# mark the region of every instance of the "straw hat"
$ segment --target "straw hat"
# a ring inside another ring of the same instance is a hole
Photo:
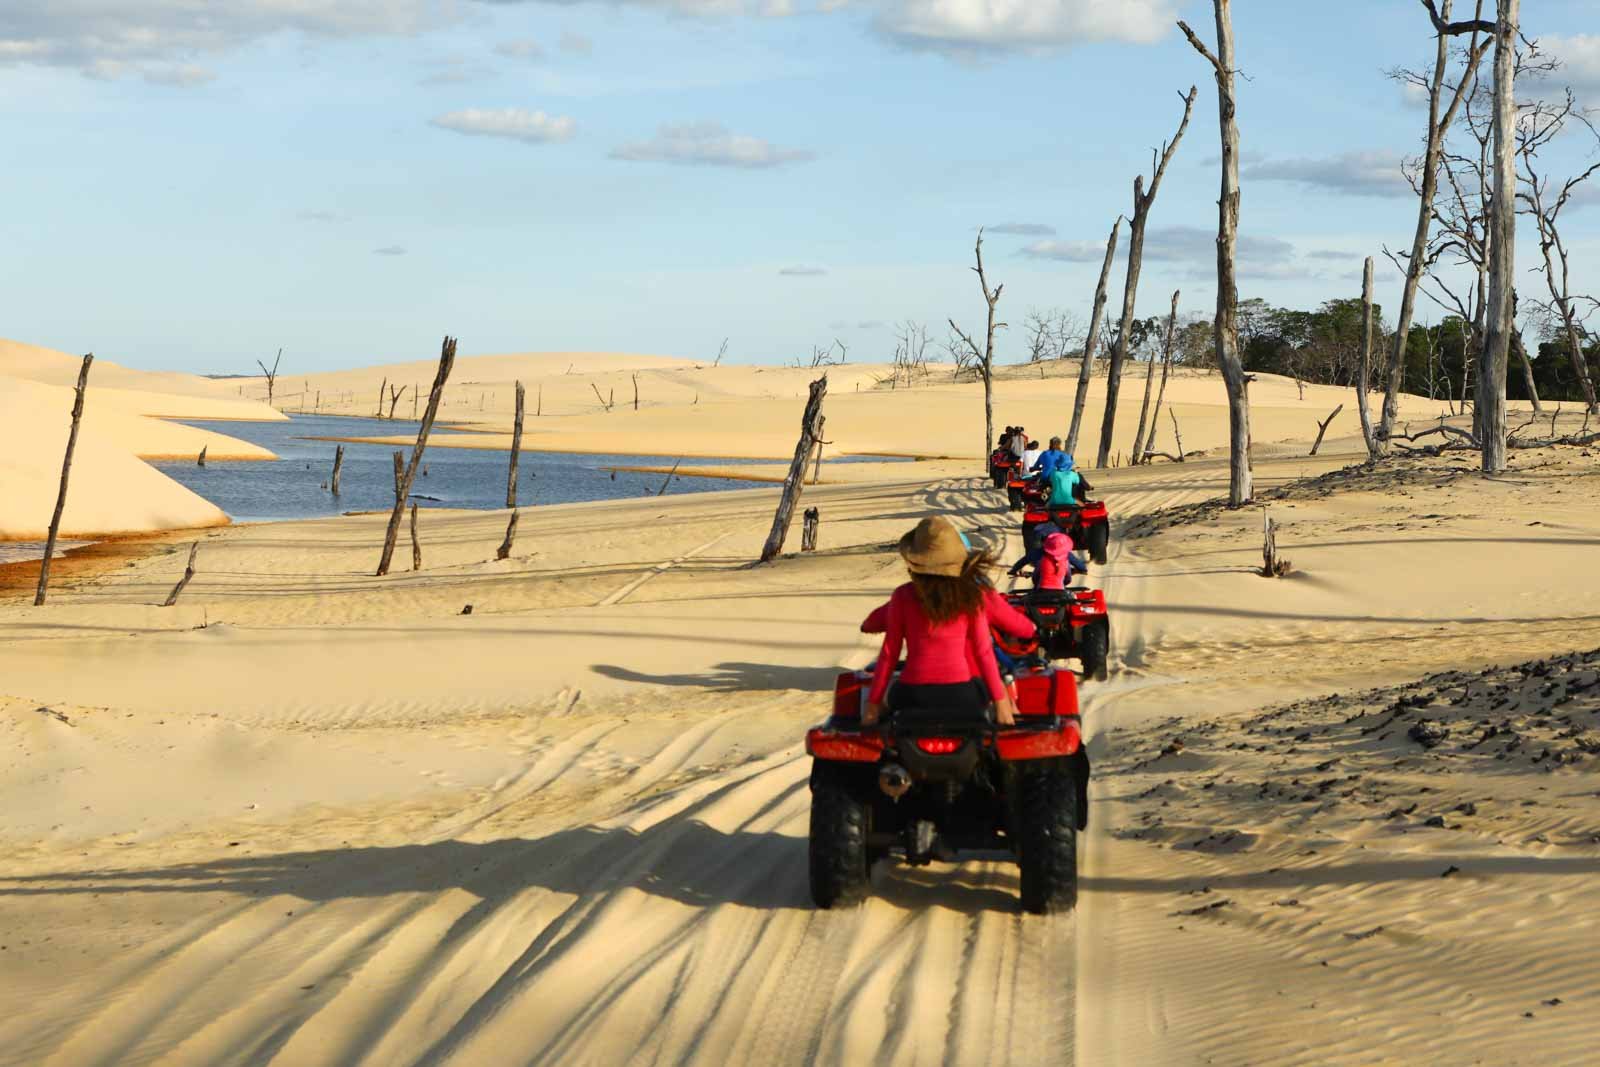
[[[963,572],[969,553],[956,526],[947,518],[936,516],[925,519],[902,537],[899,543],[899,550],[912,574],[949,577],[959,577]]]

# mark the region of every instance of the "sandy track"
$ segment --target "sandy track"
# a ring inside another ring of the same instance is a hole
[[[361,519],[221,534],[189,610],[222,621],[198,632],[142,614],[139,599],[166,582],[160,558],[62,599],[73,630],[48,630],[24,611],[0,615],[15,640],[0,651],[9,759],[0,768],[8,808],[57,811],[60,822],[13,833],[0,887],[0,1061],[33,1064],[973,1063],[1366,1062],[1471,1062],[1479,1048],[1518,1063],[1521,1014],[1558,995],[1571,1006],[1544,1048],[1559,1054],[1593,1038],[1589,953],[1563,950],[1558,927],[1529,936],[1530,914],[1591,914],[1595,896],[1567,873],[1595,860],[1578,845],[1587,809],[1543,805],[1509,827],[1575,848],[1374,836],[1370,824],[1261,803],[1203,805],[1205,776],[1275,779],[1274,756],[1226,746],[1253,708],[1330,688],[1329,678],[1416,675],[1423,664],[1556,645],[1583,628],[1595,592],[1585,575],[1524,602],[1480,582],[1503,609],[1464,617],[1446,577],[1496,558],[1513,527],[1551,554],[1597,538],[1580,493],[1529,529],[1518,494],[1548,494],[1547,483],[1445,490],[1398,510],[1391,495],[1302,504],[1285,539],[1307,580],[1268,584],[1250,575],[1255,515],[1114,545],[1112,562],[1095,575],[1114,603],[1114,675],[1084,689],[1097,776],[1077,914],[1045,921],[1016,913],[1016,866],[999,860],[878,872],[873,899],[853,912],[817,913],[805,898],[806,762],[796,742],[834,665],[868,657],[854,621],[898,579],[891,538],[930,509],[954,515],[984,544],[1015,549],[1011,521],[986,490],[952,478],[928,484],[821,489],[826,553],[755,573],[738,569],[764,536],[770,493],[680,502],[652,522],[650,552],[629,557],[627,505],[526,513],[529,552],[509,574],[483,569],[502,525],[498,516],[453,518],[435,573],[374,586],[357,578],[372,540]],[[1113,474],[1105,486],[1120,519],[1216,493],[1220,464]],[[1360,571],[1346,565],[1363,526],[1448,514]],[[319,680],[297,690],[253,675],[218,716],[205,697],[264,658]],[[1217,718],[1216,750],[1142,766],[1182,723]],[[457,617],[463,589],[496,578],[480,616]],[[1483,869],[1469,880],[1439,880],[1444,858],[1472,855]],[[148,778],[193,775],[188,793],[156,794]],[[370,682],[399,661],[409,665],[400,694]],[[81,777],[117,781],[122,793],[83,794]],[[1579,792],[1575,769],[1534,783]],[[450,648],[449,672],[418,669],[440,648]],[[1288,460],[1262,470],[1279,481],[1305,466]],[[593,537],[561,538],[578,514]],[[1520,518],[1484,527],[1496,508]],[[1396,638],[1381,657],[1363,642]],[[316,626],[317,602],[338,622]]]

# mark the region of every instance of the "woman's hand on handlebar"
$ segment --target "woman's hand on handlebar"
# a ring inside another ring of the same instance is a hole
[[[861,717],[863,725],[869,726],[876,725],[881,716],[882,706],[878,702],[867,701]]]
[[[996,720],[1001,725],[1014,725],[1016,721],[1016,707],[1012,700],[1008,698],[996,702]]]

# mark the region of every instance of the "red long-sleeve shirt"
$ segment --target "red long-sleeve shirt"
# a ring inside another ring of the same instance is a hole
[[[910,685],[957,684],[981,678],[993,701],[1008,699],[993,654],[986,595],[985,611],[936,625],[929,623],[915,594],[914,586],[908,582],[895,590],[885,608],[880,608],[885,636],[879,654],[868,700],[882,704],[903,646],[906,650],[906,664],[899,678]],[[862,626],[867,629],[879,612],[874,612]],[[1033,632],[1030,621],[1027,632]]]

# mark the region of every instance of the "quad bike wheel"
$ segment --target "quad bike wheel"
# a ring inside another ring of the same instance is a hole
[[[1107,551],[1109,539],[1109,524],[1101,523],[1089,528],[1087,532],[1087,546],[1090,551],[1093,562],[1098,565],[1104,565],[1107,561]]]
[[[1071,911],[1075,906],[1077,897],[1077,872],[1078,788],[1071,771],[1053,768],[1032,773],[1022,780],[1020,826],[1021,904],[1026,911],[1037,914]]]
[[[869,894],[871,861],[867,840],[870,827],[870,806],[862,797],[860,787],[821,766],[812,784],[809,839],[809,875],[811,896],[817,906],[824,909],[860,903]]]
[[[1081,637],[1079,654],[1083,665],[1084,677],[1104,682],[1109,676],[1108,664],[1109,654],[1109,620],[1103,617],[1084,627]]]

